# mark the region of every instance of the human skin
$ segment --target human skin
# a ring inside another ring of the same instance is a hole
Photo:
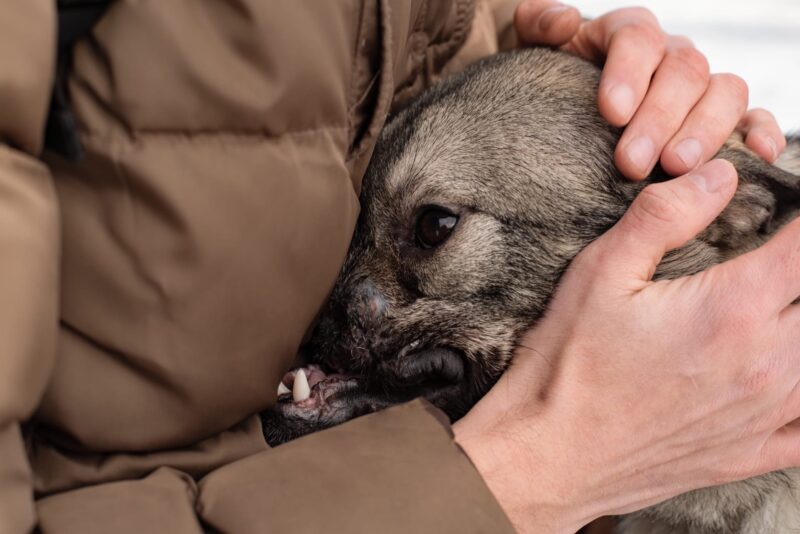
[[[746,83],[736,75],[726,73],[710,74],[707,59],[686,37],[669,35],[662,31],[654,15],[645,8],[626,8],[613,11],[592,20],[583,21],[578,10],[551,0],[529,0],[518,5],[515,15],[515,30],[523,44],[553,44],[604,66],[598,93],[598,106],[603,116],[614,126],[628,126],[620,140],[615,156],[618,168],[630,179],[645,179],[659,160],[665,171],[676,176],[686,173],[712,158],[736,127],[743,135],[749,147],[767,161],[773,162],[786,146],[786,141],[773,115],[764,109],[747,110],[748,90]]]
[[[761,248],[700,273],[676,280],[651,282],[652,274],[664,253],[685,243],[709,224],[730,200],[736,185],[736,172],[727,161],[713,160],[688,175],[645,188],[619,223],[579,254],[566,273],[550,307],[540,323],[523,337],[511,368],[469,414],[453,426],[456,436],[519,532],[573,532],[598,516],[631,512],[693,489],[730,482],[800,464],[800,429],[791,423],[800,416],[800,309],[792,303],[800,293],[800,220],[789,224]]]
[[[638,10],[615,12],[585,23],[575,10],[536,0],[517,8],[517,31],[523,40],[559,44],[583,54],[608,54],[598,97],[601,113],[615,125],[629,124],[617,149],[617,163],[629,178],[642,178],[625,153],[632,139],[650,135],[663,166],[672,173],[693,172],[668,182],[648,186],[617,225],[577,256],[564,277],[545,317],[523,338],[512,366],[470,413],[454,425],[456,439],[475,465],[519,532],[573,532],[599,516],[631,512],[693,489],[725,483],[800,464],[800,430],[791,423],[800,416],[800,311],[792,303],[800,293],[800,221],[788,225],[764,247],[698,274],[676,280],[651,282],[652,273],[665,252],[682,245],[708,225],[729,201],[736,187],[736,171],[724,160],[703,164],[737,125],[752,149],[771,162],[786,143],[772,115],[762,110],[746,111],[746,93],[737,77],[682,75],[681,62],[702,57],[681,38],[664,37],[664,46],[652,72],[639,72],[624,65],[645,64],[656,40],[649,12]],[[695,83],[696,102],[667,113],[670,84]],[[703,150],[696,164],[683,166],[674,149],[687,135],[700,141]],[[635,111],[623,111],[607,89],[626,82],[633,88]],[[663,114],[667,129],[648,126],[654,114]],[[716,113],[716,121],[704,120],[707,113]]]

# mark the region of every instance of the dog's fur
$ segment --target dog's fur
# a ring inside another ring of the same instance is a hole
[[[310,400],[296,403],[284,394],[276,409],[263,415],[266,437],[275,444],[423,394],[453,419],[461,417],[491,386],[510,363],[517,339],[543,314],[558,281],[574,255],[615,223],[646,184],[668,178],[658,168],[644,184],[624,180],[615,168],[613,154],[621,132],[605,123],[596,108],[599,69],[571,55],[541,49],[494,56],[428,92],[386,125],[375,151],[362,194],[362,212],[347,261],[306,351],[312,361],[338,374],[314,386]],[[674,278],[694,273],[758,246],[795,215],[800,203],[800,143],[796,138],[779,166],[767,165],[738,142],[730,140],[718,155],[734,163],[741,177],[738,191],[727,209],[699,236],[664,258],[655,277]],[[795,472],[779,472],[738,483],[689,493],[625,519],[621,528],[624,533],[777,533],[800,527],[800,501],[795,494],[800,478]],[[432,206],[440,206],[459,217],[450,237],[436,248],[422,247],[416,229],[420,216]]]

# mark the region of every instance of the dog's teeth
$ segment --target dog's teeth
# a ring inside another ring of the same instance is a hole
[[[307,378],[303,370],[298,370],[295,375],[292,392],[293,394],[293,400],[296,402],[303,401],[309,398],[310,394],[310,389]]]
[[[280,382],[278,386],[277,393],[278,397],[279,396],[286,394],[291,393],[291,390],[282,383],[284,382]]]

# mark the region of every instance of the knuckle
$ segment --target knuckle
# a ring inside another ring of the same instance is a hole
[[[738,121],[739,114],[730,111],[730,109],[716,109],[708,105],[708,102],[700,102],[706,106],[700,105],[690,114],[684,127],[687,131],[696,132],[701,131],[705,135],[707,139],[714,139],[713,143],[709,141],[709,145],[718,142],[717,148],[730,135]],[[683,138],[680,132],[676,138]],[[700,135],[696,133],[695,136]]]
[[[669,35],[667,39],[670,47],[677,48],[696,48],[694,43],[688,36],[682,35]]]
[[[648,8],[641,6],[635,6],[626,8],[620,10],[620,13],[624,14],[628,19],[633,20],[639,23],[647,24],[656,28],[659,28],[658,20],[654,13]]]
[[[748,110],[747,115],[759,123],[766,123],[771,121],[775,121],[774,115],[769,111],[765,109],[760,107],[756,107]]]
[[[706,85],[710,77],[710,68],[706,56],[694,48],[684,47],[680,47],[674,49],[669,52],[670,57],[680,64],[680,68],[684,77],[689,78],[692,83]]]
[[[662,142],[666,142],[668,134],[673,132],[680,124],[681,118],[675,109],[668,107],[669,103],[664,104],[653,99],[647,102],[646,107],[643,107],[641,113],[646,116],[646,122],[654,132],[661,132],[657,137],[664,138]]]
[[[627,40],[634,42],[640,47],[646,47],[662,56],[664,55],[666,48],[666,38],[664,34],[658,26],[645,22],[637,20],[628,24],[619,30],[619,35]]]
[[[740,77],[734,74],[728,73],[723,73],[714,75],[715,82],[742,107],[742,111],[743,113],[749,99],[749,89],[747,83]]]
[[[753,108],[746,112],[742,122],[746,130],[762,130],[771,134],[776,135],[776,140],[781,148],[780,144],[785,143],[785,139],[781,132],[776,118],[771,112],[763,108]]]
[[[664,187],[659,187],[663,184],[648,185],[637,197],[631,207],[630,212],[636,222],[645,223],[654,219],[660,222],[672,222],[676,220],[681,216],[682,212],[676,201],[675,196],[668,193],[668,189]]]

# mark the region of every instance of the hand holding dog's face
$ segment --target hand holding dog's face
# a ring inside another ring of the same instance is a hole
[[[597,102],[601,114],[611,124],[626,128],[615,152],[616,166],[630,179],[643,179],[651,173],[657,161],[672,175],[678,176],[709,160],[723,145],[735,126],[748,147],[772,164],[787,143],[774,117],[762,108],[745,112],[748,100],[747,83],[733,74],[710,74],[708,60],[687,37],[668,34],[660,25],[654,14],[644,7],[620,8],[598,17],[582,20],[579,11],[554,0],[528,0],[519,2],[514,19],[515,34],[522,43],[534,46],[555,46],[603,66],[602,79],[598,87]]]
[[[620,222],[585,249],[571,263],[544,318],[520,339],[512,366],[466,417],[454,424],[455,438],[472,460],[520,532],[574,532],[597,515],[628,513],[701,486],[717,486],[687,493],[626,520],[617,532],[627,534],[786,533],[798,524],[797,475],[784,472],[749,478],[799,461],[796,432],[791,442],[782,426],[800,414],[790,392],[796,390],[797,312],[790,303],[800,292],[800,282],[791,266],[799,249],[800,224],[781,233],[768,247],[691,277],[653,282],[651,278],[665,251],[681,246],[706,227],[732,197],[736,180],[730,164],[719,159],[688,176],[652,186],[638,197]],[[795,450],[788,459],[780,449],[790,444]],[[519,473],[537,474],[536,484]]]

